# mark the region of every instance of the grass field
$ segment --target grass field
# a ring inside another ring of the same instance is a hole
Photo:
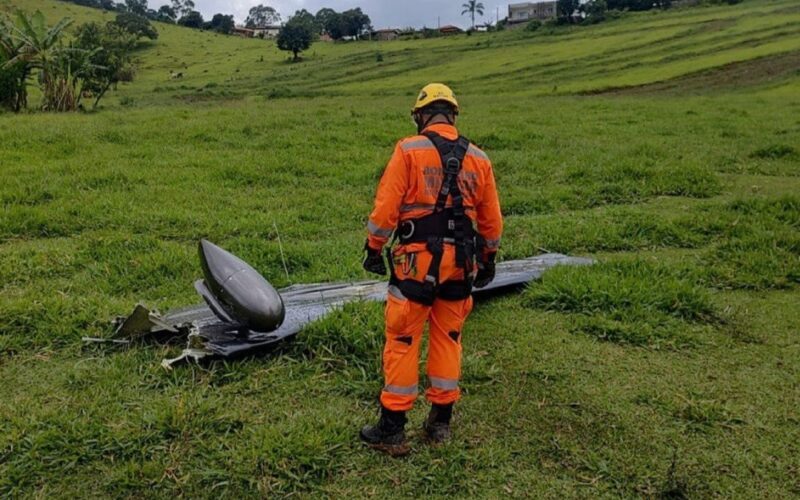
[[[795,0],[749,0],[740,4],[633,15],[593,27],[385,43],[315,44],[302,64],[292,64],[271,44],[159,25],[160,40],[141,48],[138,78],[110,95],[97,113],[0,115],[0,491],[2,497],[172,497],[301,496],[658,497],[790,498],[800,495],[800,13]],[[277,285],[366,278],[360,267],[365,222],[377,180],[397,138],[414,133],[407,112],[416,90],[429,80],[444,80],[456,87],[465,108],[460,128],[493,158],[507,225],[502,260],[551,251],[596,257],[598,266],[555,270],[526,291],[477,308],[465,330],[464,399],[457,409],[454,441],[436,450],[422,444],[417,430],[426,410],[422,400],[411,416],[414,453],[398,461],[365,450],[357,440],[357,429],[376,416],[382,327],[381,306],[358,303],[306,329],[297,341],[264,358],[163,371],[158,362],[179,347],[85,348],[80,337],[110,335],[110,319],[128,313],[138,300],[162,310],[197,302],[191,282],[200,275],[195,242],[204,236],[245,258]],[[68,14],[79,22],[103,18],[101,12],[50,0],[0,0],[0,10],[41,8],[51,21]],[[286,251],[288,276],[283,272],[278,235]],[[181,81],[169,80],[169,70],[185,73]]]

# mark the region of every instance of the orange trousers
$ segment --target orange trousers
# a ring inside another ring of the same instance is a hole
[[[444,405],[457,401],[460,397],[459,381],[461,373],[462,341],[461,334],[465,322],[472,309],[472,298],[456,301],[437,299],[431,307],[405,298],[397,287],[390,286],[385,311],[386,341],[383,353],[383,364],[385,383],[380,399],[383,406],[393,411],[407,411],[412,408],[418,394],[420,348],[426,323],[429,323],[429,343],[427,363],[427,376],[429,385],[426,391],[426,399],[432,403]],[[401,280],[412,279],[423,282],[433,255],[426,250],[410,245],[394,250],[395,275]],[[451,245],[446,245],[440,269],[440,282],[465,279],[463,271],[455,266],[455,250]]]

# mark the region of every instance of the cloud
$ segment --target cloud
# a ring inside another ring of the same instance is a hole
[[[466,16],[461,16],[461,1],[446,0],[275,0],[195,0],[196,6],[207,19],[219,12],[233,15],[239,23],[246,18],[250,7],[260,4],[269,5],[277,9],[285,20],[298,10],[304,8],[314,13],[325,6],[339,11],[360,7],[371,19],[375,28],[394,27],[399,28],[408,26],[421,27],[436,27],[438,23],[442,25],[451,24],[467,27],[472,21]],[[500,18],[507,16],[507,2],[483,1],[485,8],[484,17],[476,17],[476,22],[494,21],[499,8]],[[165,4],[168,0],[150,0],[151,6]]]

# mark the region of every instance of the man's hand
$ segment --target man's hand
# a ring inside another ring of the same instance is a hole
[[[484,261],[478,262],[478,271],[473,284],[477,288],[483,288],[488,285],[494,280],[496,273],[495,258],[496,254],[492,253],[487,256]]]
[[[363,263],[364,269],[371,273],[383,276],[387,274],[387,269],[382,255],[380,250],[376,250],[371,248],[368,243],[365,245],[366,257]]]

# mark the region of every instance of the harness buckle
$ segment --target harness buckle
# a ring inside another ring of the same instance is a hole
[[[401,222],[400,226],[399,237],[401,241],[410,239],[414,234],[416,230],[416,223],[412,220],[408,220]]]
[[[458,174],[461,168],[461,162],[457,157],[452,157],[448,159],[443,169],[446,174],[453,176]]]

